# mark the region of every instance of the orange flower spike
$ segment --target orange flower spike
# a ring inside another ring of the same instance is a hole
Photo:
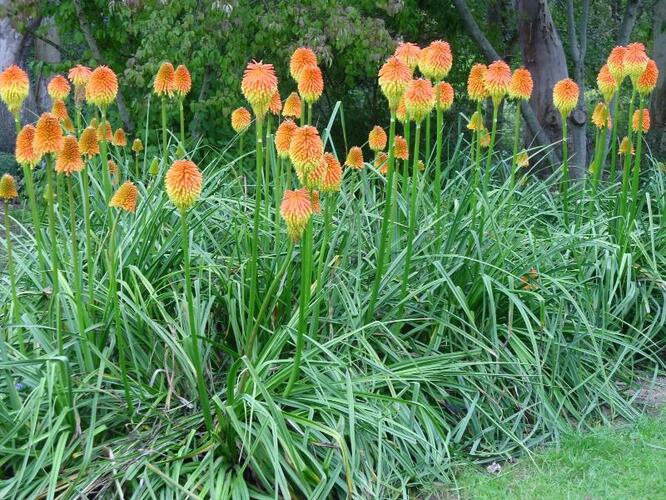
[[[311,104],[318,100],[322,95],[324,88],[324,83],[322,73],[318,66],[307,66],[301,70],[298,82],[298,92],[306,103]]]
[[[290,73],[293,79],[298,82],[300,81],[301,73],[307,66],[317,66],[317,58],[315,53],[311,49],[304,47],[300,47],[295,50],[290,59]]]
[[[131,147],[132,151],[136,154],[138,154],[144,150],[144,147],[142,142],[140,138],[135,138],[133,142]]]
[[[388,156],[387,152],[379,151],[375,157],[373,166],[380,174],[385,175],[388,173]]]
[[[403,124],[410,120],[407,110],[405,102],[405,98],[404,93],[400,99],[398,105],[396,109],[396,117],[399,122]]]
[[[301,117],[301,100],[297,92],[292,92],[285,101],[282,111],[283,116],[298,119]]]
[[[126,136],[124,131],[122,128],[118,128],[114,133],[111,142],[113,146],[120,147],[126,147],[127,143]]]
[[[597,86],[605,101],[609,103],[619,88],[618,81],[611,73],[608,64],[605,64],[598,73],[597,78]]]
[[[64,121],[69,117],[66,105],[65,105],[64,101],[60,100],[55,100],[51,109],[51,113],[55,115],[59,120]]]
[[[400,135],[396,135],[394,141],[394,155],[396,159],[403,160],[409,160],[409,153],[407,141]]]
[[[33,141],[33,147],[36,153],[41,156],[45,154],[54,153],[59,153],[63,145],[63,134],[57,117],[50,113],[43,113],[38,120]]]
[[[530,99],[533,89],[533,80],[530,71],[525,68],[518,68],[513,72],[509,92],[510,97],[514,99],[524,100],[526,101]]]
[[[400,99],[411,81],[411,72],[409,68],[404,62],[393,56],[389,58],[379,70],[378,81],[380,87],[389,102],[389,107],[391,111],[395,112]]]
[[[659,75],[659,70],[654,60],[649,59],[648,63],[644,72],[640,75],[636,81],[636,90],[642,95],[646,95],[652,92],[656,86]]]
[[[244,107],[239,107],[232,112],[231,117],[231,125],[234,131],[238,134],[244,134],[248,130],[250,126],[252,121],[252,117],[249,111]]]
[[[619,147],[619,154],[622,155],[633,155],[636,153],[635,152],[632,141],[627,137],[625,136],[622,140]]]
[[[386,146],[387,142],[387,135],[383,128],[379,126],[374,126],[372,130],[369,132],[368,139],[368,144],[371,150],[375,151],[375,152],[384,150]]]
[[[107,142],[111,142],[113,136],[111,127],[108,121],[105,121],[104,126],[100,123],[96,130],[97,136],[97,140],[101,142],[102,140],[106,139]]]
[[[282,102],[278,91],[276,91],[273,95],[273,96],[269,105],[269,112],[276,116],[279,116],[282,109]]]
[[[415,70],[419,62],[419,58],[421,53],[420,47],[416,44],[409,42],[404,42],[399,44],[395,50],[394,55],[408,66],[412,72]]]
[[[511,88],[512,76],[509,66],[503,60],[498,60],[489,65],[485,75],[485,86],[496,107],[504,96],[508,94]]]
[[[295,130],[290,144],[289,153],[290,159],[300,176],[307,176],[313,169],[317,167],[323,154],[323,144],[316,128],[311,126],[303,126]]]
[[[632,119],[632,129],[635,133],[639,131],[639,126],[643,133],[648,132],[651,124],[649,110],[644,108],[640,110],[635,110]],[[638,121],[641,120],[641,122]]]
[[[342,172],[342,168],[336,157],[330,153],[324,153],[322,162],[325,166],[325,170],[319,181],[320,190],[325,193],[339,192],[341,188]]]
[[[453,88],[450,83],[442,81],[435,85],[435,89],[436,97],[435,106],[438,110],[443,112],[447,111],[452,107],[455,93]]]
[[[77,140],[75,136],[69,135],[63,139],[63,147],[57,157],[55,167],[55,172],[70,175],[73,173],[82,171],[85,165],[81,157]]]
[[[468,76],[467,87],[468,96],[473,101],[480,102],[487,98],[489,95],[486,85],[486,75],[488,68],[484,64],[478,63],[473,65]]]
[[[39,161],[42,155],[38,155],[34,149],[33,143],[35,132],[35,127],[32,125],[25,125],[18,134],[16,139],[15,156],[17,163],[33,168]]]
[[[117,184],[118,180],[118,176],[119,172],[118,167],[115,161],[113,160],[108,160],[107,164],[109,173],[112,179],[113,184]]]
[[[18,197],[18,193],[16,183],[14,177],[9,174],[5,173],[0,179],[0,199],[7,201]]]
[[[572,80],[568,78],[556,83],[553,89],[553,104],[560,112],[564,118],[568,117],[571,112],[577,105],[579,97],[579,86]]]
[[[315,214],[319,214],[321,213],[321,209],[320,196],[319,191],[315,190],[313,190],[310,195],[310,199],[312,208],[313,215]]]
[[[6,105],[11,114],[15,114],[19,112],[22,105],[29,93],[29,79],[27,73],[16,65],[12,65],[5,69],[0,75],[0,98]]]
[[[63,75],[57,75],[52,78],[47,86],[47,91],[52,100],[57,101],[63,101],[67,98],[69,94],[71,89],[70,85],[68,81]]]
[[[62,121],[62,126],[65,131],[70,134],[75,132],[75,129],[74,124],[69,116],[68,116],[63,120]]]
[[[607,127],[610,128],[610,117],[608,108],[604,102],[599,102],[595,107],[592,116],[592,122],[598,129],[602,129]]]
[[[272,65],[259,62],[253,61],[248,64],[243,77],[241,85],[241,89],[244,96],[250,104],[258,120],[263,120],[268,110],[272,98],[277,89],[277,79]]]
[[[68,73],[68,77],[69,79],[75,87],[85,87],[89,81],[92,71],[87,66],[77,65],[70,69]]]
[[[611,51],[607,60],[608,69],[610,73],[619,85],[627,75],[624,61],[627,50],[627,48],[623,46],[616,46]]]
[[[176,89],[175,74],[175,70],[173,66],[170,62],[163,62],[161,65],[154,79],[153,88],[155,94],[162,97],[172,97]]]
[[[440,40],[435,40],[423,51],[421,51],[419,62],[419,69],[424,76],[436,82],[438,82],[447,76],[452,66],[453,58],[450,46],[447,42]]]
[[[121,185],[112,197],[109,203],[109,207],[114,208],[118,208],[130,213],[135,213],[138,197],[138,191],[135,185],[131,181],[127,181]]]
[[[295,132],[298,127],[294,121],[290,119],[287,119],[280,124],[277,129],[275,135],[275,143],[276,151],[279,157],[284,159],[289,157],[289,150],[292,139]]]
[[[115,101],[118,90],[118,82],[116,74],[107,66],[100,66],[93,70],[86,86],[86,100],[91,104],[101,108],[105,108],[110,104]]]
[[[99,146],[97,136],[97,132],[95,128],[89,126],[83,130],[79,139],[79,148],[82,155],[90,158],[94,156],[99,154]]]
[[[167,172],[165,178],[165,186],[167,194],[173,204],[181,210],[188,210],[198,199],[202,190],[203,178],[202,174],[194,162],[189,160],[181,159],[174,162]]]
[[[627,46],[624,56],[624,67],[627,74],[634,83],[646,69],[649,61],[645,47],[642,43],[632,43]]]
[[[357,170],[363,169],[365,166],[362,150],[359,146],[353,146],[349,151],[346,158],[345,162],[345,166]]]
[[[297,242],[300,240],[307,225],[313,213],[313,208],[309,194],[306,189],[301,189],[297,190],[285,190],[280,208],[280,213],[286,224],[287,228],[287,232],[292,241]]]
[[[192,81],[190,73],[186,66],[181,64],[175,69],[174,74],[174,89],[181,99],[185,97],[191,91],[192,85]]]
[[[412,117],[415,122],[419,123],[432,112],[435,104],[435,94],[430,80],[424,79],[418,79],[411,81],[404,94],[407,113]]]

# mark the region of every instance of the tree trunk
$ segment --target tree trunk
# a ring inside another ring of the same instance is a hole
[[[653,11],[654,18],[653,37],[653,58],[660,69],[660,72],[656,87],[652,94],[651,101],[652,140],[655,152],[661,155],[666,149],[666,0],[658,0]]]
[[[621,24],[618,31],[617,40],[617,45],[626,45],[629,41],[629,39],[640,13],[641,0],[628,0],[622,20]],[[656,1],[660,4],[660,0]]]
[[[3,70],[9,66],[18,62],[16,58],[21,46],[22,37],[12,26],[9,18],[2,18],[0,21],[0,70]],[[0,108],[0,151],[14,153],[15,134],[14,119],[5,106],[1,103]],[[5,8],[11,0],[0,0],[0,8]]]

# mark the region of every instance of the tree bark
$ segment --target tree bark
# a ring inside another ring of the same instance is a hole
[[[630,36],[637,20],[640,14],[641,6],[641,0],[628,0],[624,13],[621,24],[618,31],[617,40],[617,45],[626,45],[629,41]]]
[[[2,18],[0,21],[0,71],[13,64],[20,63],[16,58],[21,46],[23,37],[12,26],[9,18]],[[15,134],[14,119],[3,103],[0,107],[0,150],[6,152],[14,153]],[[6,7],[10,0],[0,0],[0,7]]]
[[[653,58],[660,69],[659,77],[655,88],[651,97],[651,110],[650,110],[652,125],[652,142],[656,153],[662,154],[666,149],[666,0],[658,0],[653,11],[654,18],[653,35]]]

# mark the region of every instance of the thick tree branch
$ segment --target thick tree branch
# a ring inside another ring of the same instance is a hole
[[[626,45],[628,42],[636,22],[640,14],[642,1],[640,0],[628,0],[618,33],[617,39],[616,41],[618,45]]]

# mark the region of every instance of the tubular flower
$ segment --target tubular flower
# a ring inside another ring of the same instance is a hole
[[[114,133],[111,142],[113,146],[120,147],[125,147],[127,144],[126,136],[124,131],[122,128],[118,128]]]
[[[0,179],[0,198],[6,201],[12,199],[17,198],[18,194],[16,184],[14,177],[9,174],[5,173]]]
[[[315,190],[313,190],[310,194],[310,198],[311,202],[313,215],[315,214],[319,214],[321,213],[321,209],[320,196],[319,191]]]
[[[29,79],[27,73],[17,66],[13,65],[5,69],[0,75],[0,98],[6,105],[10,113],[14,114],[18,112],[29,93]]]
[[[396,117],[399,122],[403,124],[410,120],[407,110],[405,102],[405,98],[404,93],[400,99],[397,106],[396,111]]]
[[[479,139],[480,146],[485,149],[486,148],[488,148],[491,140],[491,136],[489,132],[486,130],[481,132],[481,136]]]
[[[453,58],[450,46],[447,42],[440,40],[435,40],[428,47],[421,52],[418,65],[421,72],[424,76],[436,82],[440,81],[447,76],[452,66]]]
[[[409,153],[407,141],[400,135],[396,135],[394,139],[394,155],[396,159],[403,160],[409,160]]]
[[[623,46],[616,46],[611,51],[607,60],[607,63],[610,74],[614,77],[619,85],[627,75],[624,61],[627,50],[627,48]]]
[[[109,207],[120,209],[130,213],[135,213],[138,196],[138,191],[135,185],[130,181],[125,181],[113,195],[109,203]]]
[[[93,70],[86,86],[86,99],[90,104],[95,105],[101,108],[105,108],[115,100],[118,90],[118,83],[116,74],[107,66],[100,66]]]
[[[646,68],[636,81],[636,88],[638,92],[642,95],[646,95],[653,91],[656,86],[659,75],[659,71],[657,66],[654,60],[650,59],[649,60]]]
[[[387,137],[386,133],[382,127],[378,126],[374,126],[372,130],[369,132],[368,139],[368,144],[371,150],[375,151],[375,152],[384,150],[386,146],[387,142]]]
[[[627,46],[624,56],[624,67],[627,75],[631,78],[633,83],[645,71],[649,60],[645,50],[645,46],[641,43],[632,43]]]
[[[62,149],[63,143],[63,136],[62,131],[56,116],[50,113],[43,113],[40,117],[37,123],[33,141],[33,147],[36,153],[41,156],[50,153],[57,153]]]
[[[525,68],[518,68],[513,72],[509,92],[510,97],[514,99],[529,100],[531,96],[533,88],[533,82],[531,74],[529,70]]]
[[[283,116],[298,119],[301,117],[301,100],[299,96],[296,92],[292,92],[285,101],[282,111]]]
[[[113,137],[111,127],[108,121],[106,121],[103,126],[100,122],[96,130],[97,140],[101,142],[101,141],[106,140],[106,142],[111,142]]]
[[[269,111],[276,116],[279,116],[282,108],[282,102],[278,91],[276,91],[273,95],[273,96],[270,103],[269,104]]]
[[[363,169],[365,165],[361,148],[357,146],[353,146],[349,151],[347,157],[345,161],[345,166],[354,169],[358,170]]]
[[[143,151],[144,147],[142,142],[139,138],[135,138],[132,144],[132,151],[137,154]]]
[[[85,87],[89,80],[92,72],[88,67],[79,64],[69,70],[68,75],[69,79],[75,87]]]
[[[487,98],[489,94],[485,84],[486,80],[486,74],[488,70],[487,66],[481,63],[473,64],[468,77],[467,86],[468,97],[473,101],[480,102]]]
[[[93,128],[97,129],[98,125],[98,123],[97,118],[93,117],[91,121],[90,121],[88,126],[92,127]]]
[[[638,132],[640,126],[641,131],[645,133],[649,131],[651,123],[650,122],[650,115],[648,109],[643,108],[639,110],[635,110],[632,119],[632,128],[634,132]]]
[[[65,77],[61,75],[57,75],[53,77],[47,86],[47,91],[52,100],[56,101],[61,100],[59,101],[65,100],[68,96],[70,92],[71,88],[69,83]]]
[[[342,172],[340,164],[333,154],[329,153],[325,153],[322,157],[320,163],[312,172],[309,177],[321,192],[327,193],[340,191]]]
[[[480,112],[476,111],[471,117],[467,125],[467,129],[474,131],[480,131],[485,130],[485,126],[483,118]]]
[[[277,79],[272,65],[259,62],[253,61],[248,64],[243,77],[241,85],[241,89],[244,96],[250,104],[255,114],[259,120],[263,119],[268,110],[269,105],[274,93],[277,91]]]
[[[99,146],[97,138],[97,132],[95,128],[89,126],[83,130],[79,139],[79,148],[82,155],[90,158],[98,154],[99,154]]]
[[[192,82],[190,73],[186,66],[181,64],[175,69],[174,74],[174,90],[179,96],[181,98],[185,97],[191,90],[192,86]]]
[[[523,150],[517,155],[516,162],[517,166],[525,168],[529,166],[529,156],[527,152],[528,151]]]
[[[604,99],[607,103],[610,102],[617,91],[619,86],[618,84],[618,80],[612,75],[608,64],[605,64],[598,73],[597,78],[597,84],[598,88]]]
[[[625,136],[622,140],[619,147],[619,151],[618,151],[620,155],[634,155],[635,153],[632,141],[627,137]]]
[[[64,101],[60,100],[54,100],[52,108],[51,113],[56,116],[59,120],[64,121],[69,117],[66,105],[65,105]]]
[[[63,147],[57,157],[55,167],[55,171],[67,175],[69,175],[75,172],[80,172],[85,166],[80,153],[76,137],[69,135],[64,138],[63,143]]]
[[[415,122],[419,123],[432,112],[435,104],[435,94],[430,80],[424,79],[418,79],[411,81],[404,94],[407,113],[413,118]]]
[[[450,83],[442,81],[435,85],[435,89],[436,97],[435,106],[438,110],[443,112],[449,110],[453,104],[454,98],[455,93],[453,88]]]
[[[41,155],[37,154],[33,146],[33,142],[35,133],[35,127],[32,125],[25,125],[18,134],[16,139],[15,156],[17,163],[33,168],[40,161]]]
[[[69,133],[73,133],[75,132],[75,128],[73,123],[70,117],[68,116],[63,120],[62,121],[62,126],[65,131]]]
[[[298,127],[293,120],[287,119],[280,124],[277,129],[275,135],[275,146],[278,156],[283,159],[289,157],[289,149],[294,133]]]
[[[310,197],[307,189],[299,189],[297,190],[285,190],[283,198],[280,208],[280,212],[282,217],[285,221],[287,228],[287,232],[292,241],[296,242],[300,240],[307,225],[313,213],[313,209]]]
[[[247,131],[250,126],[252,119],[250,112],[244,107],[239,107],[232,112],[231,117],[231,125],[234,131],[238,134],[243,134]]]
[[[304,126],[298,128],[294,131],[289,150],[289,156],[291,161],[294,165],[300,177],[306,177],[319,163],[323,154],[323,144],[316,128],[311,126]]]
[[[415,70],[418,64],[421,51],[420,47],[416,44],[409,42],[405,42],[399,44],[395,50],[394,55],[408,66],[412,72]]]
[[[599,129],[607,128],[611,128],[611,120],[608,108],[604,102],[599,102],[596,106],[593,112],[592,117],[592,121],[595,126]]]
[[[175,91],[175,71],[173,65],[169,62],[163,62],[159,68],[154,80],[153,87],[154,93],[159,96],[166,97],[171,97]]]
[[[572,80],[568,78],[556,83],[553,89],[553,104],[560,112],[565,119],[577,105],[579,96],[579,86]]]
[[[512,80],[511,70],[508,65],[502,60],[497,60],[489,65],[485,75],[485,86],[494,103],[499,103],[504,96],[510,92]]]
[[[115,161],[111,160],[108,160],[107,164],[108,168],[113,184],[117,184],[118,182],[118,176],[119,172],[118,167]]]
[[[318,100],[322,94],[324,89],[324,83],[322,73],[318,66],[311,65],[303,68],[300,72],[300,77],[298,81],[298,90],[303,99],[306,103],[311,104]]]
[[[300,79],[301,73],[303,69],[309,66],[317,66],[317,58],[315,53],[311,49],[304,47],[298,47],[293,53],[290,59],[290,73],[293,79],[298,82]]]
[[[165,178],[165,185],[167,193],[172,203],[178,208],[182,210],[187,210],[196,202],[200,195],[202,188],[203,178],[201,173],[195,163],[189,160],[181,159],[174,162],[167,172]]]
[[[374,166],[375,168],[380,174],[385,175],[388,173],[388,154],[382,151],[383,152],[378,152],[376,156],[375,155]]]
[[[411,80],[411,72],[409,68],[404,62],[393,56],[388,59],[386,63],[380,68],[379,73],[378,82],[381,89],[388,101],[390,110],[395,111],[398,105],[400,99],[405,91]]]

